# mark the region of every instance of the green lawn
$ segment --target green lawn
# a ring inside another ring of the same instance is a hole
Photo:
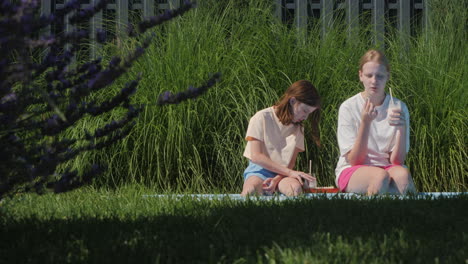
[[[468,195],[449,199],[399,200],[381,198],[364,200],[324,199],[300,199],[283,201],[229,200],[216,201],[167,198],[143,198],[142,194],[153,194],[151,190],[138,187],[128,187],[117,191],[95,190],[87,188],[66,194],[37,196],[27,195],[1,201],[0,207],[0,263],[219,263],[468,263],[468,219],[465,212],[468,207]]]
[[[306,151],[299,156],[296,168],[307,171],[311,159],[320,187],[334,184],[334,171],[339,153],[336,138],[337,111],[343,101],[363,89],[357,75],[359,58],[368,48],[374,48],[368,37],[371,27],[364,28],[354,42],[349,42],[341,24],[335,23],[327,36],[322,38],[319,26],[312,27],[304,41],[298,41],[296,30],[279,23],[272,16],[271,1],[230,1],[204,0],[195,10],[153,31],[158,37],[125,77],[116,81],[114,87],[91,98],[98,100],[120,90],[126,82],[143,74],[133,101],[146,105],[129,137],[104,150],[84,153],[69,163],[80,172],[95,163],[104,163],[110,168],[89,187],[58,195],[22,195],[0,201],[0,263],[463,263],[468,264],[468,196],[432,200],[356,199],[300,199],[284,201],[204,201],[189,199],[143,198],[143,194],[166,193],[240,193],[242,185],[242,173],[248,161],[242,156],[248,120],[257,111],[272,105],[293,81],[303,79],[312,81],[323,98],[321,128],[322,149],[315,148],[306,129]],[[468,191],[467,162],[467,68],[466,19],[468,12],[457,0],[432,0],[431,29],[411,37],[408,49],[390,35],[385,40],[392,76],[388,84],[395,96],[407,102],[411,115],[411,148],[406,163],[412,172],[418,191]],[[155,106],[158,95],[167,90],[178,92],[191,85],[200,86],[212,71],[224,74],[221,83],[199,98],[179,105],[164,107]],[[103,119],[91,118],[78,123],[64,135],[75,139],[103,124]],[[139,44],[122,41],[120,46],[104,46],[104,59],[128,51]],[[108,118],[119,118],[118,113],[111,113]]]

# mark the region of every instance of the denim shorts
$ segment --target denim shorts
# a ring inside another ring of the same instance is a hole
[[[273,172],[266,169],[265,169],[259,165],[254,163],[249,160],[249,164],[247,168],[245,169],[244,174],[244,181],[245,181],[251,176],[256,176],[262,179],[262,180],[266,180],[267,178],[271,178],[275,177],[278,173]]]

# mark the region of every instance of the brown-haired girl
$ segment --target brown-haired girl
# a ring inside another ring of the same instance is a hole
[[[341,191],[366,194],[370,195],[382,193],[390,193],[403,194],[416,191],[411,175],[404,162],[409,149],[409,113],[406,104],[400,100],[385,93],[385,87],[390,75],[390,68],[387,60],[383,53],[377,50],[369,50],[362,57],[360,61],[359,77],[364,87],[363,91],[348,99],[340,107],[339,112],[337,133],[340,155],[336,170],[336,183]]]
[[[304,131],[302,123],[311,115],[311,128],[315,144],[320,145],[320,141],[318,125],[320,116],[320,98],[316,89],[309,81],[301,80],[292,84],[285,93],[275,105],[257,112],[250,120],[246,135],[247,144],[243,155],[249,159],[249,164],[244,173],[244,183],[241,195],[245,196],[254,194],[261,195],[265,193],[272,193],[276,190],[288,196],[295,196],[301,194],[304,180],[315,181],[314,177],[301,171],[293,170],[298,153],[304,151]]]

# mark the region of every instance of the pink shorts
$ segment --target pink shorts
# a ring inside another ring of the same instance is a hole
[[[344,191],[346,188],[351,177],[356,170],[362,167],[367,166],[371,167],[373,166],[365,165],[357,165],[345,169],[342,171],[338,180],[338,186],[341,192],[345,192]],[[375,166],[373,167],[377,167],[387,170],[395,166],[400,166],[398,165],[387,165],[389,166],[385,166],[381,167],[379,166]]]

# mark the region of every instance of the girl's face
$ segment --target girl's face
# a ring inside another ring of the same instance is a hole
[[[376,62],[370,61],[362,65],[362,70],[359,71],[359,76],[360,80],[363,84],[364,88],[364,96],[369,97],[379,98],[385,94],[384,89],[389,77],[389,74],[385,66]]]
[[[301,102],[300,102],[293,97],[290,99],[290,103],[293,108],[293,118],[292,122],[295,124],[299,123],[307,119],[309,115],[317,109],[317,107],[310,106]]]

